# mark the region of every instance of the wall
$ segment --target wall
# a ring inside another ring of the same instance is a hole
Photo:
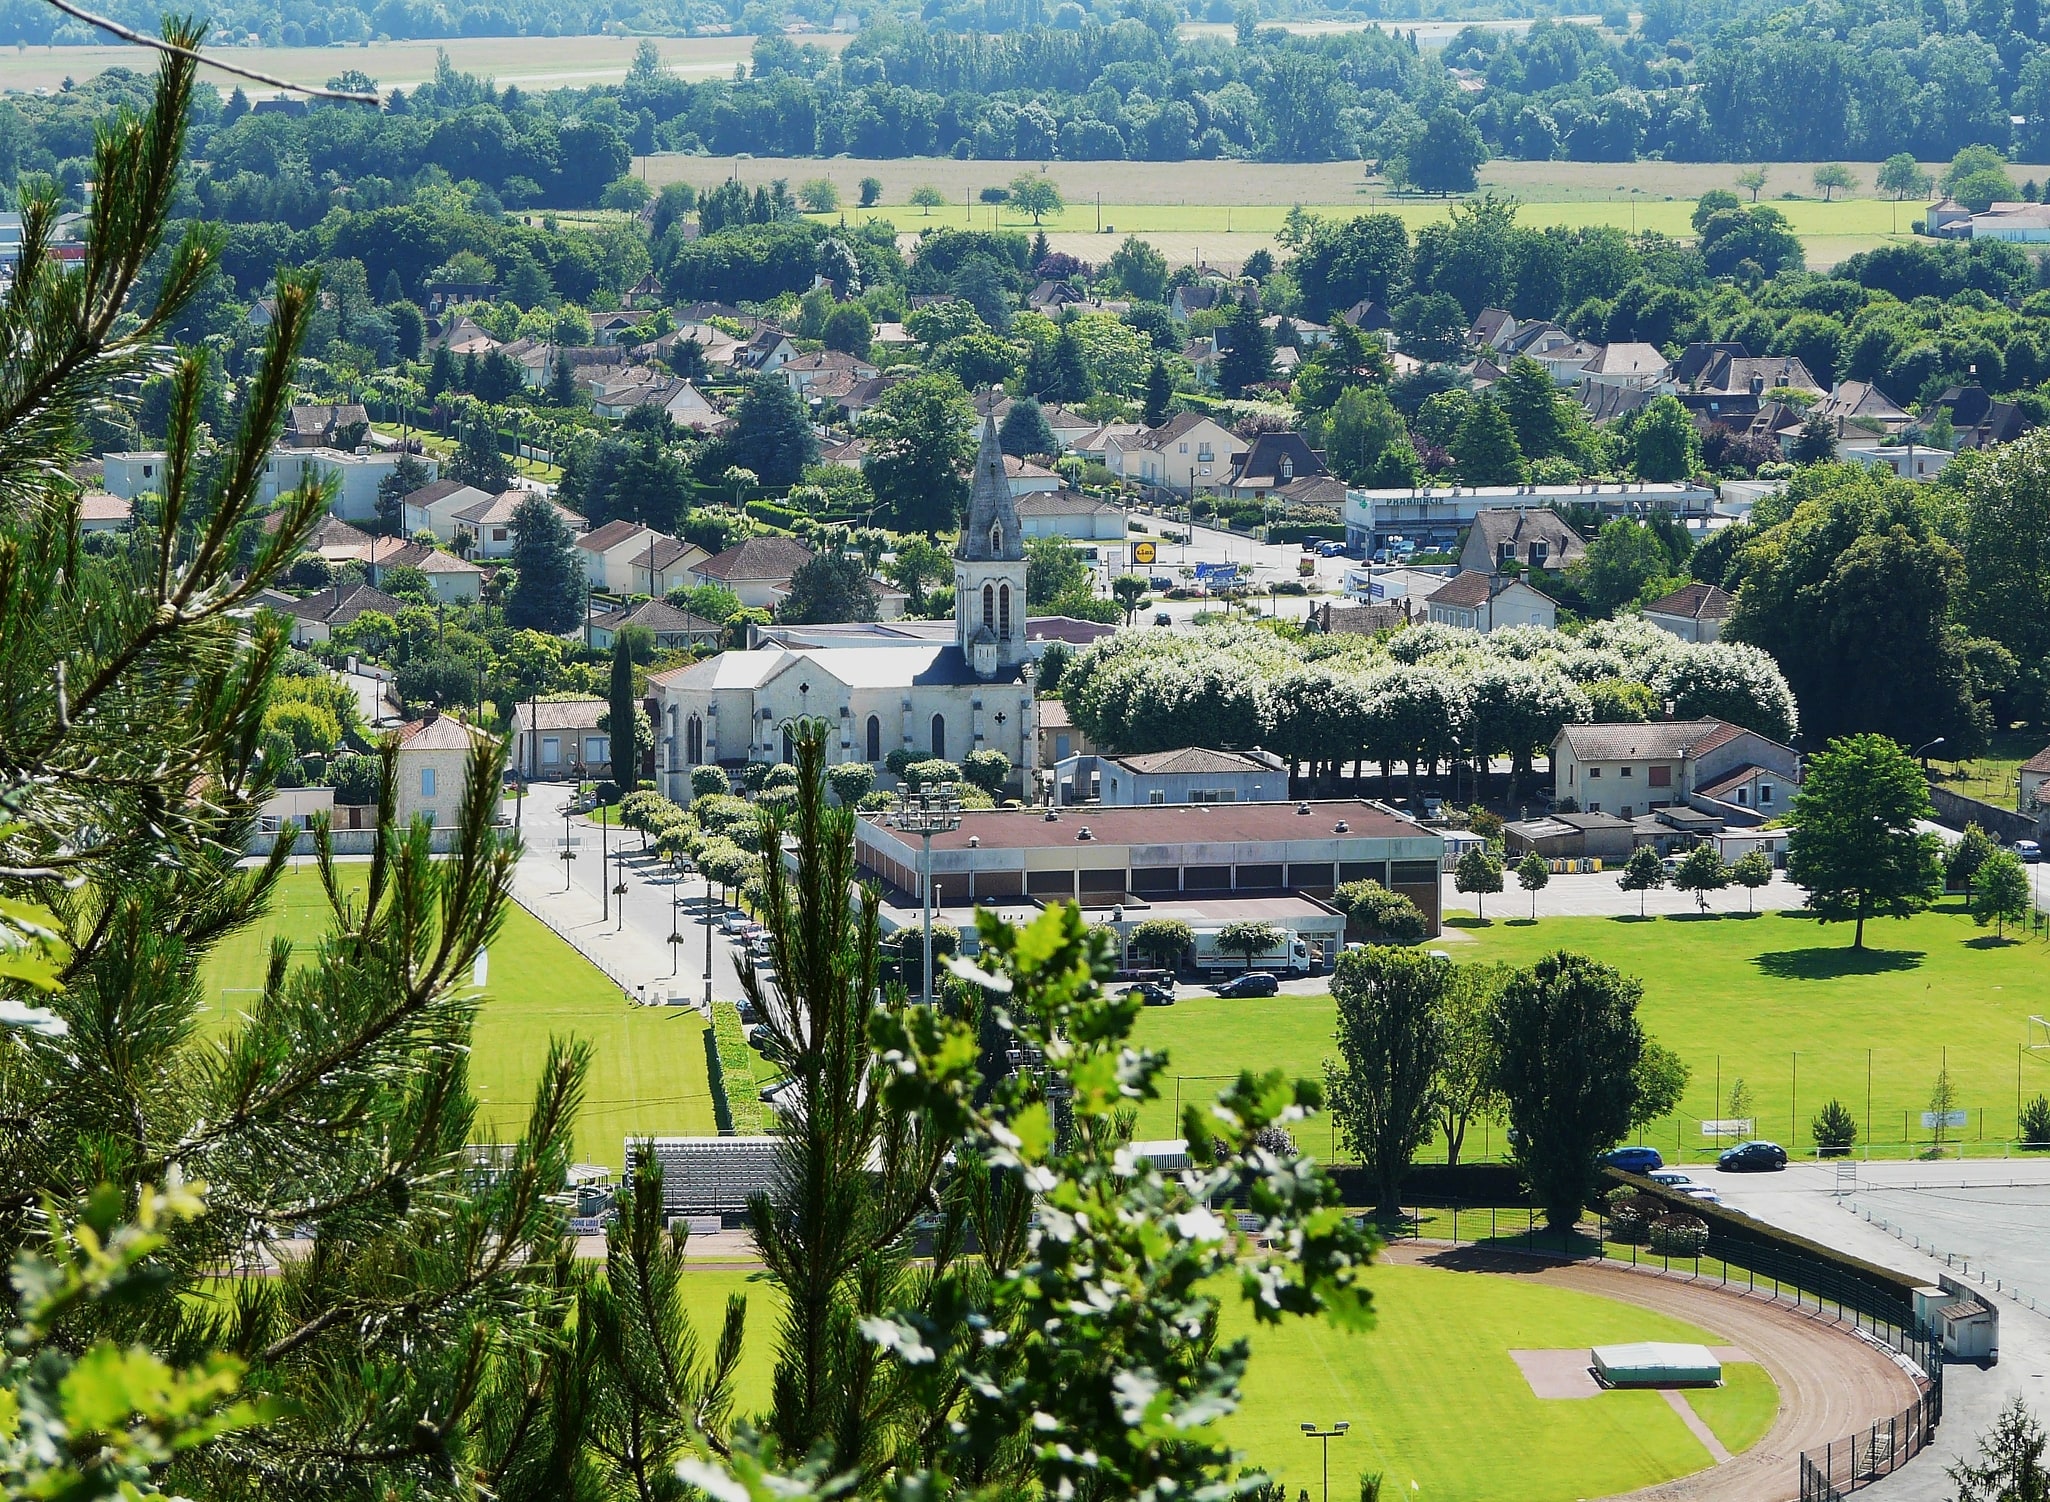
[[[1932,784],[1929,791],[1939,822],[1954,828],[1961,828],[1968,822],[1975,822],[1990,835],[2006,844],[2021,839],[2035,839],[2038,831],[2037,818],[1964,796]]]

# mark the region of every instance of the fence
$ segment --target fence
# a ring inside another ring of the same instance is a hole
[[[1929,1445],[1940,1417],[1941,1388],[1938,1382],[1906,1409],[1862,1432],[1803,1453],[1799,1459],[1800,1502],[1835,1502],[1893,1473]]]
[[[1873,1213],[1863,1206],[1848,1204],[1847,1208],[1869,1223],[1932,1257],[1941,1257],[1947,1267],[1975,1281],[1981,1288],[2005,1297],[2040,1314],[2050,1313],[2050,1309],[2019,1287],[1996,1275],[1990,1275],[1983,1265],[1975,1269],[1967,1256],[1951,1252]],[[2012,1183],[2008,1185],[1964,1185],[1943,1187],[1966,1189],[1984,1187],[2039,1187]],[[1906,1189],[1920,1186],[1898,1186]]]

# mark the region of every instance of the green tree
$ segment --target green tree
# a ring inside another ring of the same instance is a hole
[[[1330,409],[1326,424],[1327,461],[1335,474],[1349,484],[1366,488],[1397,488],[1414,483],[1422,468],[1403,422],[1382,388],[1373,386],[1344,390]]]
[[[806,467],[817,461],[818,445],[803,401],[780,376],[748,378],[732,411],[733,424],[726,437],[728,459],[733,466],[750,471],[761,485],[781,488],[797,483]]]
[[[949,375],[922,375],[897,383],[886,391],[865,420],[863,431],[871,445],[862,470],[879,503],[889,509],[897,530],[932,534],[953,530],[964,513],[970,489],[964,473],[974,454],[975,417],[963,388]]]
[[[992,749],[970,751],[962,760],[961,767],[963,779],[993,799],[1001,798],[1011,773],[1011,762],[1003,752]]]
[[[1031,216],[1034,224],[1038,225],[1046,215],[1059,213],[1063,206],[1061,194],[1050,178],[1040,174],[1022,173],[1013,178],[1009,186],[1009,203]]]
[[[613,780],[624,790],[629,792],[638,785],[640,764],[634,753],[639,749],[638,726],[646,717],[634,691],[634,665],[625,634],[615,633],[610,670],[608,697],[608,723],[605,727],[612,745]],[[621,823],[627,822],[622,808]],[[653,738],[651,725],[648,740]]]
[[[1027,604],[1045,604],[1062,596],[1088,590],[1089,570],[1067,538],[1055,535],[1031,538],[1025,545],[1027,565]]]
[[[1708,911],[1708,893],[1725,889],[1732,879],[1731,869],[1723,860],[1713,844],[1705,842],[1692,847],[1669,878],[1674,889],[1694,893],[1700,912]]]
[[[567,353],[559,353],[554,363],[548,390],[548,400],[551,405],[565,409],[581,407],[583,394],[575,378],[574,370]]]
[[[1760,166],[1744,170],[1736,175],[1737,185],[1749,193],[1751,203],[1756,204],[1759,194],[1765,185],[1767,178],[1766,170]]]
[[[1844,191],[1848,193],[1855,189],[1857,182],[1855,174],[1847,167],[1840,163],[1827,163],[1814,168],[1813,179],[1815,187],[1824,193],[1825,202],[1830,201],[1835,191]]]
[[[842,302],[827,315],[820,338],[827,349],[843,352],[865,360],[870,356],[873,338],[873,324],[867,309],[858,302]]]
[[[1980,1437],[1977,1458],[1955,1462],[1947,1473],[1958,1490],[1958,1502],[2050,1502],[2050,1468],[2044,1465],[2047,1434],[2019,1392],[2002,1409],[1991,1429]]]
[[[1464,347],[1469,321],[1459,301],[1449,294],[1441,292],[1419,292],[1405,299],[1393,310],[1392,321],[1399,350],[1418,359],[1436,362],[1449,362],[1458,359]]]
[[[1691,1068],[1675,1051],[1647,1038],[1633,1074],[1635,1095],[1630,1125],[1633,1130],[1642,1131],[1669,1117],[1678,1109],[1691,1075]]]
[[[1142,422],[1149,427],[1157,427],[1166,422],[1173,395],[1173,386],[1164,360],[1156,355],[1149,368],[1145,386],[1142,410]]]
[[[532,630],[554,635],[579,627],[586,613],[585,579],[571,533],[558,507],[537,492],[521,499],[511,518],[512,546],[510,561],[518,579],[505,608],[506,623],[514,630]]]
[[[828,771],[827,780],[840,804],[845,807],[854,807],[875,788],[876,780],[874,768],[868,763],[860,761],[848,761],[834,764]]]
[[[1463,852],[1455,864],[1454,877],[1455,890],[1476,897],[1477,916],[1485,922],[1484,895],[1500,892],[1504,889],[1502,860],[1486,845],[1473,845]]]
[[[872,208],[880,202],[884,189],[880,179],[871,175],[862,177],[858,186],[859,190],[858,206],[862,208]]]
[[[1839,1100],[1832,1097],[1811,1121],[1811,1134],[1816,1145],[1819,1157],[1840,1156],[1848,1152],[1857,1139],[1858,1130],[1855,1118],[1850,1110]]]
[[[1190,925],[1178,919],[1147,919],[1134,926],[1129,935],[1129,942],[1134,951],[1149,958],[1157,969],[1178,970],[1184,957],[1194,947],[1195,935]]]
[[[1331,988],[1336,1002],[1338,1058],[1326,1062],[1326,1082],[1334,1119],[1375,1182],[1377,1212],[1390,1219],[1400,1214],[1400,1191],[1415,1153],[1431,1132],[1434,1087],[1444,1055],[1445,1033],[1441,1010],[1453,967],[1443,959],[1414,949],[1374,948],[1343,952],[1334,969]]]
[[[1241,396],[1248,388],[1273,379],[1273,347],[1272,333],[1263,326],[1257,306],[1248,298],[1233,306],[1224,330],[1227,346],[1219,360],[1218,377],[1221,388],[1227,396]]]
[[[1968,821],[1959,841],[1948,849],[1945,859],[1945,885],[1970,890],[1980,869],[2000,848],[1975,821]]]
[[[2003,937],[2006,921],[2025,927],[2032,910],[2029,874],[2025,865],[2012,850],[1998,850],[1982,867],[1971,895],[1970,908],[1975,924],[1982,927],[1991,921],[1997,925],[1996,936]]]
[[[1217,934],[1217,948],[1223,952],[1241,955],[1248,970],[1252,968],[1256,957],[1282,944],[1287,937],[1286,931],[1274,924],[1255,920],[1239,920],[1224,925]]]
[[[999,426],[998,436],[1000,446],[1005,454],[1021,458],[1033,455],[1051,455],[1059,452],[1060,445],[1038,402],[1030,397],[1024,397],[1012,403]]]
[[[827,178],[815,178],[801,183],[797,190],[797,198],[807,212],[822,214],[831,212],[840,207],[840,195],[836,186]]]
[[[1479,133],[1463,114],[1448,106],[1441,106],[1428,116],[1420,133],[1409,141],[1402,156],[1404,174],[1410,184],[1422,191],[1443,194],[1472,192],[1477,185],[1477,168],[1486,160],[1486,149]]]
[[[925,587],[927,583],[948,577],[950,563],[946,553],[925,538],[916,536],[899,543],[894,556],[884,568],[890,580],[911,596],[911,609],[921,612],[925,609]]]
[[[836,546],[809,559],[793,573],[789,593],[777,608],[778,619],[788,624],[826,624],[877,620],[879,609],[874,589],[858,556]]]
[[[1507,965],[1473,962],[1451,967],[1439,1006],[1441,1042],[1437,1076],[1433,1086],[1433,1108],[1446,1145],[1447,1165],[1457,1165],[1471,1123],[1493,1117],[1499,1110],[1492,1026],[1497,999],[1513,973]]]
[[[1563,952],[1546,956],[1508,981],[1496,1002],[1491,1025],[1498,1083],[1514,1135],[1514,1157],[1555,1230],[1570,1230],[1597,1187],[1597,1156],[1622,1141],[1631,1128],[1637,1097],[1636,1071],[1646,1042],[1635,1012],[1642,993],[1638,983],[1584,956]]]
[[[1667,878],[1661,859],[1655,848],[1648,845],[1635,847],[1616,883],[1622,890],[1639,893],[1640,899],[1640,917],[1645,916],[1644,895],[1647,891],[1665,886]]]
[[[494,426],[481,414],[463,425],[457,452],[448,463],[447,476],[493,496],[511,489],[514,476],[510,460],[499,447],[499,436]]]
[[[1699,466],[1700,439],[1691,417],[1673,395],[1663,394],[1655,397],[1642,409],[1629,429],[1631,464],[1641,478],[1657,483],[1669,483],[1685,479]]]
[[[1961,613],[1974,634],[2003,642],[2022,662],[2039,662],[2050,656],[2050,432],[2038,430],[1993,450],[1993,461],[1972,468],[1967,485],[1967,514],[1964,532]]]
[[[1921,197],[1929,192],[1932,182],[1931,176],[1922,170],[1911,153],[1899,152],[1887,158],[1877,173],[1876,184],[1879,190],[1898,202],[1904,199]]]
[[[1111,593],[1125,613],[1125,621],[1128,626],[1133,624],[1137,612],[1145,600],[1148,582],[1144,576],[1133,574],[1123,574],[1114,578],[1111,583]]]
[[[404,535],[403,506],[404,497],[432,483],[425,463],[409,452],[403,452],[391,472],[379,481],[376,494],[377,533],[394,537]]]
[[[1150,243],[1130,234],[1102,265],[1103,276],[1138,302],[1157,303],[1166,300],[1169,268],[1164,255]]]
[[[1476,487],[1519,484],[1523,475],[1523,459],[1514,430],[1500,404],[1487,395],[1473,403],[1450,448],[1463,481]]]
[[[1652,527],[1622,516],[1607,522],[1589,542],[1583,558],[1569,567],[1569,576],[1592,610],[1606,617],[1639,598],[1648,584],[1667,576],[1673,563],[1659,534]]]
[[[1874,733],[1836,739],[1809,760],[1806,778],[1793,801],[1787,860],[1789,877],[1809,892],[1809,906],[1823,922],[1854,921],[1854,948],[1862,948],[1865,921],[1874,916],[1905,917],[1927,906],[1941,890],[1940,840],[1917,830],[1917,823],[1931,817],[1927,785],[1916,762],[1898,743]]]
[[[911,205],[921,208],[923,217],[929,217],[932,208],[945,206],[947,200],[940,190],[930,185],[920,185],[912,190],[908,200]]]
[[[1535,460],[1555,456],[1563,451],[1565,429],[1557,386],[1546,368],[1526,355],[1513,358],[1504,376],[1493,389],[1509,420],[1524,458]]]
[[[1774,870],[1772,857],[1759,848],[1747,852],[1731,865],[1731,877],[1739,885],[1745,887],[1747,894],[1747,913],[1754,911],[1755,893],[1770,883]]]
[[[1834,421],[1820,413],[1812,413],[1804,421],[1796,439],[1790,456],[1795,463],[1804,464],[1827,463],[1835,457],[1837,437]]]
[[[1535,923],[1538,893],[1549,884],[1550,875],[1549,864],[1534,848],[1525,855],[1515,868],[1515,875],[1520,886],[1531,895],[1531,919]]]

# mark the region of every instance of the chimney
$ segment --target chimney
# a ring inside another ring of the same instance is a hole
[[[438,707],[430,704],[423,710],[422,719],[423,724],[432,725],[438,721],[440,714]]]

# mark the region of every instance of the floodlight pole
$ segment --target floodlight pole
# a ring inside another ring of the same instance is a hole
[[[1318,1439],[1322,1442],[1323,1456],[1323,1502],[1329,1502],[1328,1471],[1329,1441],[1334,1438],[1343,1438],[1349,1429],[1349,1422],[1340,1421],[1327,1430],[1310,1423],[1301,1424],[1301,1430],[1305,1436]]]
[[[934,834],[956,830],[961,824],[961,805],[957,785],[948,783],[921,789],[902,802],[889,821],[898,830],[919,835],[921,842],[920,880],[923,945],[923,978],[921,1000],[929,1006],[932,1001],[933,958],[932,941],[932,897],[931,842]]]
[[[609,823],[609,805],[601,805],[601,863],[600,867],[601,889],[601,922],[610,917],[610,890],[605,877],[605,866],[610,859],[608,845]]]

